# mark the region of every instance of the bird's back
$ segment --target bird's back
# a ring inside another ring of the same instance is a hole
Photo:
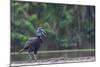
[[[24,46],[24,49],[28,49],[30,45],[35,44],[33,43],[37,41],[37,37],[32,37],[30,38],[26,41],[26,42]]]
[[[24,49],[28,50],[28,52],[33,52],[31,51],[37,52],[37,51],[40,47],[40,45],[41,43],[37,37],[32,37],[28,39],[28,42],[27,40],[24,46]]]

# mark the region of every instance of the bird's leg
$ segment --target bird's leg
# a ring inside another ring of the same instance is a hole
[[[36,54],[32,54],[32,52],[29,52],[28,57],[29,55],[30,60],[28,61],[32,61],[33,59],[34,56],[34,60],[37,61],[37,59]]]
[[[35,61],[37,61],[37,57],[36,54],[33,54]]]
[[[32,55],[29,51],[28,55],[29,57],[29,61],[33,60]]]

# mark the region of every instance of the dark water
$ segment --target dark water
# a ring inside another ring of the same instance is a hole
[[[95,51],[89,51],[83,52],[79,51],[81,52],[63,52],[59,53],[61,52],[57,53],[41,53],[37,55],[37,57],[39,60],[46,59],[55,58],[62,57],[73,58],[78,57],[82,57],[95,56]],[[29,58],[27,54],[18,54],[14,55],[11,55],[11,62],[18,61],[25,61],[29,60]]]

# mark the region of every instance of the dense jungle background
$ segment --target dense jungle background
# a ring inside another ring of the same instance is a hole
[[[31,2],[12,1],[11,4],[11,52],[16,52],[20,50],[22,48],[29,37],[33,37],[35,36],[36,28],[39,26],[43,27],[46,30],[47,34],[47,38],[45,38],[44,42],[41,46],[41,49],[39,50],[53,50],[74,49],[95,48],[95,6],[81,5],[62,4],[50,3]]]

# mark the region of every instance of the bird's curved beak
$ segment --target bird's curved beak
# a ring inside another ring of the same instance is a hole
[[[45,38],[47,37],[47,34],[44,30],[42,33]]]
[[[43,34],[43,38],[44,36],[46,39],[47,35],[46,31],[42,28],[40,29],[42,36]]]

